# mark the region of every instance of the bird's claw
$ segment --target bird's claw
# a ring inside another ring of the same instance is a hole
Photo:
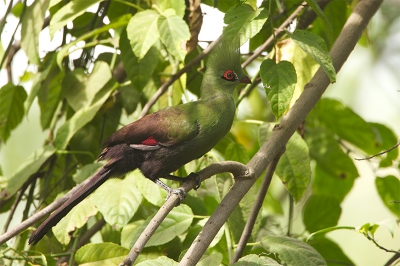
[[[169,199],[172,194],[177,194],[180,200],[177,205],[177,206],[181,204],[180,203],[184,200],[186,196],[186,192],[182,189],[178,188],[179,189],[172,189],[168,190],[168,194],[166,198],[166,202]]]
[[[201,184],[201,179],[199,175],[197,173],[191,172],[187,178],[190,179],[195,179],[197,183],[196,186],[195,188],[194,186],[194,190],[198,190],[196,189],[200,188]]]

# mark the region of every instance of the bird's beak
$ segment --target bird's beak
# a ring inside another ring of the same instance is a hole
[[[246,76],[246,77],[240,80],[240,83],[251,84],[252,83],[250,79]]]

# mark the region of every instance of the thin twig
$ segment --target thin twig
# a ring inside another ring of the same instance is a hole
[[[256,199],[243,231],[236,250],[233,257],[231,263],[237,262],[241,257],[247,244],[248,240],[250,237],[256,221],[256,219],[261,209],[271,181],[276,167],[278,162],[280,158],[280,155],[275,157],[271,164],[267,167],[266,172]]]
[[[363,160],[369,160],[373,158],[387,153],[393,150],[399,146],[400,144],[400,138],[399,140],[394,146],[389,149],[383,151],[377,154],[364,158],[356,158],[354,159],[360,161]]]

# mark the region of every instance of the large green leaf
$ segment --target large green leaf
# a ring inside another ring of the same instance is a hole
[[[160,38],[166,48],[172,55],[178,59],[183,62],[185,58],[186,54],[186,43],[190,38],[190,34],[188,26],[183,19],[176,15],[171,15],[166,12],[166,16],[160,16],[157,22],[157,26],[160,33]]]
[[[129,22],[126,30],[132,49],[136,56],[139,60],[143,58],[154,43],[160,38],[160,34],[157,27],[157,21],[161,14],[153,10],[145,10],[137,13],[131,18]]]
[[[242,144],[235,142],[231,142],[226,148],[224,158],[225,156],[225,160],[229,160],[241,162],[241,163],[246,164],[250,159],[248,153],[246,149]]]
[[[129,174],[135,177],[135,182],[134,184],[136,187],[147,201],[148,201],[152,204],[160,207],[165,203],[165,199],[167,195],[167,192],[157,186],[155,186],[154,182],[149,179],[144,177],[140,172],[141,171],[137,170]]]
[[[21,28],[21,47],[25,52],[31,62],[38,65],[40,64],[39,49],[39,35],[42,29],[44,20],[45,13],[48,7],[50,0],[37,0],[32,3],[26,10],[22,19]]]
[[[375,184],[378,192],[385,206],[393,213],[399,218],[400,218],[400,180],[396,177],[392,175],[388,175],[390,176],[382,177],[383,178],[377,177],[375,180]]]
[[[186,232],[189,228],[193,220],[193,214],[191,210],[187,205],[182,204],[179,206],[174,208],[167,216],[157,229],[154,234],[146,245],[146,247],[159,246],[169,242],[176,237],[181,235]],[[129,224],[124,227],[121,234],[121,242],[124,247],[131,247],[137,240],[143,231],[153,218],[154,215],[150,215],[145,221],[141,220]]]
[[[322,237],[316,237],[311,240],[307,242],[316,249],[324,258],[327,262],[328,266],[351,265],[356,265],[342,250],[339,245],[328,238]]]
[[[394,146],[398,141],[397,137],[391,129],[384,125],[376,123],[369,123],[372,127],[373,131],[376,135],[375,140],[375,149],[381,151],[388,150]],[[399,149],[392,149],[384,155],[379,163],[379,167],[388,167],[393,165],[399,154]],[[374,152],[375,154],[378,152]]]
[[[323,125],[341,138],[352,143],[361,149],[370,153],[380,152],[381,151],[375,147],[380,145],[377,140],[371,124],[369,124],[365,121],[351,109],[343,105],[343,103],[333,99],[324,98],[318,102],[314,109],[310,113],[310,119],[318,119],[318,124]]]
[[[338,176],[333,175],[331,171],[327,172],[317,163],[313,172],[314,173],[313,178],[312,188],[314,193],[321,195],[326,195],[334,197],[341,202],[343,201],[345,197],[350,191],[354,184],[355,178],[338,178]],[[333,191],[332,188],[336,188]]]
[[[131,14],[127,14],[122,16],[121,15],[118,20],[112,23],[105,25],[101,28],[97,28],[79,37],[65,45],[63,45],[59,52],[57,54],[57,59],[56,59],[58,67],[63,70],[63,66],[62,62],[65,56],[67,56],[70,52],[70,48],[80,42],[107,32],[111,29],[116,30],[121,27],[127,25],[131,17]],[[84,2],[86,1],[81,1]]]
[[[41,87],[37,94],[40,108],[41,112],[40,120],[42,129],[46,129],[50,127],[50,125],[53,120],[55,113],[57,109],[61,103],[62,93],[62,81],[64,78],[65,73],[60,71],[59,69],[55,67],[42,83]],[[25,105],[28,104],[26,100]],[[30,97],[33,92],[31,91]]]
[[[276,173],[286,187],[289,192],[297,203],[306,190],[309,184],[311,179],[310,160],[308,147],[306,143],[299,134],[295,133],[291,138],[287,144],[285,153],[281,157],[279,161],[276,169]]]
[[[49,83],[51,79],[49,81],[49,75],[54,68],[55,64],[55,58],[56,53],[54,52],[50,52],[48,53],[47,53],[43,60],[41,65],[38,70],[38,73],[35,75],[29,95],[25,103],[25,111],[26,115],[28,113],[33,102],[40,90]]]
[[[309,129],[309,134],[306,135],[306,139],[309,149],[310,155],[324,171],[337,178],[342,179],[354,179],[358,177],[358,172],[351,158],[346,154],[342,150],[332,134],[327,130],[321,127],[313,129]]]
[[[60,28],[65,26],[68,22],[81,15],[90,7],[95,4],[102,1],[103,0],[84,0],[86,1],[78,0],[72,0],[72,1],[68,3],[65,5],[54,14],[51,19],[49,28],[51,37],[53,37],[57,30],[61,29]]]
[[[178,262],[176,262],[168,257],[162,256],[158,258],[153,260],[149,260],[142,262],[136,265],[139,266],[173,266],[178,265]]]
[[[58,241],[64,245],[68,245],[71,239],[71,233],[77,229],[82,227],[86,224],[88,219],[93,216],[98,212],[96,208],[89,198],[84,200],[77,205],[55,226],[54,226],[52,230]]]
[[[99,187],[92,196],[92,200],[94,204],[103,215],[105,221],[116,229],[120,229],[128,223],[136,212],[142,201],[142,194],[134,187],[135,179],[133,175],[128,175],[123,179],[116,179],[116,178],[107,180],[105,184]]]
[[[270,253],[278,253],[280,260],[289,266],[323,266],[327,265],[327,264],[323,257],[312,247],[308,244],[297,239],[288,237],[271,236],[263,238],[261,243],[263,247],[267,249]]]
[[[11,131],[17,127],[22,120],[24,113],[24,102],[27,97],[25,90],[22,86],[16,86],[11,83],[8,83],[0,89],[0,138],[5,142],[9,137]]]
[[[133,53],[125,32],[123,32],[120,38],[121,59],[128,76],[131,81],[134,88],[140,92],[144,89],[151,79],[154,72],[156,68],[158,61],[159,52],[156,47],[152,46],[141,60]]]
[[[82,108],[78,111],[67,121],[58,129],[54,143],[54,144],[57,149],[64,150],[75,133],[93,119],[96,114],[104,103],[107,100],[111,93],[116,87],[116,83],[110,81],[96,96],[91,105],[86,107]]]
[[[288,33],[291,39],[302,49],[307,53],[313,57],[320,65],[327,75],[333,84],[336,80],[336,72],[332,62],[332,58],[330,56],[325,43],[323,39],[317,35],[314,34],[308,31],[300,30],[295,30],[292,34]]]
[[[92,102],[95,96],[109,81],[112,77],[110,66],[106,63],[101,61],[97,61],[94,65],[93,69],[90,75],[86,75],[83,69],[79,68],[67,73],[63,81],[63,94],[67,100],[69,105],[76,111],[80,110],[81,108],[88,107]]]
[[[178,16],[182,18],[184,17],[186,7],[185,2],[184,0],[173,0],[175,1],[167,0],[152,0],[153,3],[158,5],[162,11],[164,11],[168,9],[173,9]]]
[[[82,247],[76,252],[75,257],[76,262],[80,265],[91,266],[112,266],[117,265],[127,257],[129,250],[122,247],[116,244],[112,243],[100,243],[94,244],[90,243]]]
[[[340,201],[339,201],[334,197],[326,195],[314,195],[308,199],[304,210],[303,221],[307,231],[311,233],[322,229],[335,226],[338,223],[341,213]]]
[[[262,254],[258,255],[254,254],[250,254],[242,257],[235,263],[230,265],[235,266],[246,266],[255,265],[253,266],[259,265],[276,266],[280,266],[281,264],[271,258],[268,257]]]
[[[277,64],[271,59],[267,59],[262,62],[260,68],[260,72],[261,78],[265,87],[266,93],[276,119],[279,119],[287,110],[291,101],[297,80],[296,71],[291,63],[287,61],[282,61]]]
[[[6,179],[7,183],[7,187],[1,191],[0,195],[0,199],[7,199],[13,196],[22,186],[29,178],[32,174],[36,173],[43,164],[48,158],[54,154],[55,150],[53,146],[48,145],[38,149],[38,150],[33,153],[26,159],[24,161],[12,176]]]
[[[203,255],[201,259],[196,265],[199,266],[219,265],[221,265],[223,257],[221,253],[216,252],[209,255]]]
[[[328,29],[331,34],[332,32],[332,28],[331,24],[329,20],[318,4],[317,0],[305,0],[307,3],[313,10],[318,16],[319,17],[323,20],[325,24],[327,29]]]
[[[240,44],[244,44],[247,40],[255,36],[261,29],[267,20],[269,12],[266,8],[260,8],[254,11],[253,7],[247,4],[242,4],[240,5],[236,5],[230,8],[226,13],[224,19],[224,23],[228,24],[228,26],[224,28],[224,35],[230,39],[234,39],[240,36]]]

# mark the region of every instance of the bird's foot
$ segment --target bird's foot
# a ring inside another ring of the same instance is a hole
[[[199,188],[200,188],[201,184],[201,179],[199,175],[197,173],[191,172],[186,179],[188,180],[186,181],[192,180],[190,179],[195,179],[195,180],[197,183],[195,188],[193,189],[196,190]]]
[[[181,189],[177,188],[179,189],[175,189],[169,188],[171,189],[167,191],[168,193],[167,197],[166,198],[166,202],[169,199],[172,194],[177,194],[180,200],[180,202],[177,204],[179,205],[180,203],[181,202],[185,199],[186,195],[185,191]]]
[[[171,194],[177,194],[180,200],[178,204],[176,205],[180,205],[180,202],[182,202],[186,196],[186,192],[183,190],[179,188],[177,189],[173,189],[168,186],[164,183],[158,179],[155,179],[154,182],[162,188],[167,191],[168,195],[167,194],[166,200],[168,200],[170,198]]]

